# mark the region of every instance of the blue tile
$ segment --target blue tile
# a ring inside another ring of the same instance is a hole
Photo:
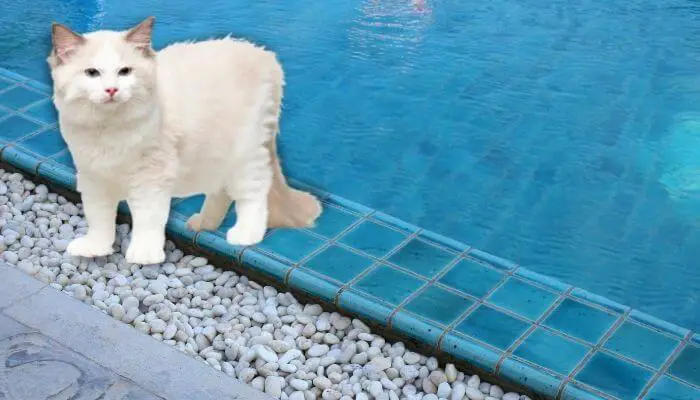
[[[325,243],[321,239],[312,236],[300,229],[277,229],[269,236],[264,239],[263,242],[255,247],[275,256],[281,256],[285,259],[293,263],[297,263],[314,251],[320,247]]]
[[[575,298],[581,299],[600,306],[607,309],[620,313],[625,313],[630,310],[630,307],[613,301],[603,296],[598,295],[584,290],[579,288],[576,288],[571,291],[571,296]]]
[[[537,320],[554,302],[558,296],[550,292],[527,283],[521,280],[514,278],[510,278],[489,297],[489,302],[496,305],[517,313],[532,320]]]
[[[565,299],[549,317],[545,320],[544,325],[568,334],[577,338],[593,343],[597,343],[617,319],[612,315],[570,299]]]
[[[393,306],[369,297],[365,293],[352,289],[341,291],[336,304],[341,310],[346,311],[347,314],[354,315],[361,319],[383,324],[387,323],[390,316],[394,309]]]
[[[486,306],[480,306],[455,328],[456,331],[463,333],[502,350],[506,349],[528,329],[530,325],[524,322]]]
[[[691,345],[687,345],[681,352],[669,368],[669,373],[690,383],[700,386],[700,347]]]
[[[432,278],[440,271],[458,256],[454,253],[450,252],[427,242],[416,238],[410,241],[395,253],[388,259],[391,262],[428,278]]]
[[[423,281],[391,267],[384,265],[380,265],[358,281],[353,286],[356,290],[363,291],[389,303],[396,306],[402,302],[413,292],[423,285]]]
[[[337,207],[324,204],[323,212],[317,221],[315,226],[310,229],[314,232],[320,234],[329,238],[333,238],[346,229],[360,218],[359,216],[344,211]]]
[[[680,342],[678,339],[663,335],[657,332],[632,322],[626,321],[620,326],[605,344],[604,347],[610,350],[614,351],[655,368],[659,368]]]
[[[544,329],[538,328],[529,335],[517,348],[513,354],[524,359],[558,373],[566,376],[573,371],[578,364],[588,352],[590,348],[582,344],[573,341]]]
[[[621,399],[636,399],[653,374],[651,372],[642,368],[612,356],[605,353],[597,353],[588,361],[581,371],[578,372],[575,378],[580,382],[617,397]]]
[[[17,144],[28,149],[37,154],[45,157],[49,157],[65,150],[66,145],[59,131],[55,129],[51,129],[24,139]]]
[[[484,296],[498,283],[504,278],[503,274],[472,259],[463,259],[453,266],[450,269],[444,276],[439,279],[439,282],[446,285],[479,298]]]
[[[340,241],[345,244],[367,253],[373,256],[381,258],[394,248],[400,244],[406,237],[404,234],[381,225],[369,221],[365,221],[343,236]]]
[[[50,99],[48,99],[30,107],[23,112],[39,120],[48,124],[51,124],[56,122],[58,118],[58,115],[55,107],[53,103]]]
[[[570,381],[566,385],[562,394],[560,400],[610,400],[610,397],[606,397],[604,398],[596,394],[585,386]]]
[[[287,263],[276,259],[258,251],[257,249],[248,247],[240,254],[239,260],[241,264],[254,271],[276,278],[278,281],[283,282],[289,271],[292,267]],[[238,246],[227,245],[233,248]],[[212,237],[218,237],[215,235],[210,235]]]
[[[17,87],[0,94],[0,104],[9,108],[17,110],[20,109],[47,97],[46,95],[21,87]]]
[[[8,142],[13,141],[39,130],[42,126],[24,118],[14,115],[4,120],[0,121],[0,141],[4,140]]]
[[[517,264],[509,260],[504,259],[500,257],[487,253],[478,249],[471,249],[468,253],[469,256],[481,261],[492,265],[497,268],[507,270],[509,271],[517,267]]]
[[[323,300],[332,304],[343,285],[331,280],[324,276],[320,276],[308,269],[303,267],[292,269],[288,279],[287,285],[293,288],[303,291],[312,296]]]
[[[182,215],[186,218],[188,218],[194,214],[199,212],[202,206],[204,199],[204,195],[196,195],[184,199],[174,204],[172,210]]]
[[[409,313],[404,310],[400,310],[391,317],[391,330],[400,334],[405,337],[415,339],[432,347],[436,346],[445,329],[439,326],[435,322],[421,319]]]
[[[448,325],[465,312],[468,308],[474,304],[474,301],[450,292],[436,286],[431,286],[411,300],[406,304],[405,309],[411,312],[444,325]]]
[[[692,387],[677,381],[667,376],[663,376],[657,381],[649,392],[644,398],[646,400],[696,400],[700,399],[700,389],[696,389]]]
[[[519,360],[509,357],[502,361],[498,370],[499,377],[527,388],[536,393],[547,398],[556,398],[562,380],[560,376],[556,375],[544,370],[540,367],[524,363]]]
[[[487,372],[494,372],[503,352],[496,351],[473,340],[453,332],[448,332],[443,338],[440,343],[440,351],[451,355],[483,370]]]
[[[5,162],[23,170],[28,171],[35,174],[40,160],[37,155],[17,146],[7,146],[0,154],[0,159]]]
[[[75,171],[71,170],[64,166],[54,161],[56,160],[48,160],[40,163],[37,171],[40,176],[50,181],[66,187],[74,191],[76,187],[76,176]]]
[[[374,261],[369,258],[353,252],[336,245],[332,245],[314,256],[303,264],[305,267],[320,274],[325,275],[345,284],[349,282],[363,271],[372,265]]]
[[[74,162],[71,155],[69,151],[65,151],[62,153],[57,155],[53,158],[55,162],[73,171],[77,170],[76,169]]]

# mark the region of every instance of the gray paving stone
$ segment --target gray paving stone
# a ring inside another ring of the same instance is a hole
[[[6,265],[0,264],[0,309],[4,308],[18,300],[37,292],[46,285],[14,268]]]
[[[78,399],[92,400],[107,399],[156,400],[162,398],[140,387],[133,382],[123,378],[81,355],[53,341],[44,335],[4,315],[0,315],[0,370],[0,399],[15,400]]]
[[[44,379],[60,368],[67,370],[50,387],[72,388],[77,375],[94,370],[78,362],[71,361],[67,367],[60,363],[73,352],[89,362],[125,379],[107,386],[111,391],[123,390],[124,396],[111,394],[103,399],[150,399],[159,397],[143,397],[152,393],[165,399],[202,400],[267,400],[272,398],[162,343],[48,286],[33,295],[21,297],[2,311],[6,316],[15,320],[15,324],[0,322],[0,337],[9,337],[4,340],[18,340],[28,348],[43,348],[60,346],[59,357],[33,362],[40,366],[26,382]],[[17,333],[17,322],[25,326],[28,333]],[[5,324],[12,333],[2,335]],[[21,400],[34,400],[29,397],[20,397]],[[78,400],[93,398],[77,396]],[[135,389],[141,389],[149,392],[140,392]],[[49,360],[55,364],[47,364]]]

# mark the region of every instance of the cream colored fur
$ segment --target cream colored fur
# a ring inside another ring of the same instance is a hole
[[[129,263],[150,264],[164,261],[165,228],[171,198],[204,193],[206,197],[202,210],[189,219],[188,226],[195,231],[218,229],[233,199],[238,220],[227,233],[227,242],[237,245],[251,245],[261,241],[268,226],[302,227],[312,225],[321,211],[319,202],[312,195],[290,188],[282,175],[275,144],[284,81],[283,72],[274,54],[247,42],[229,38],[192,43],[176,43],[156,53],[149,44],[154,19],[150,18],[128,32],[102,31],[79,35],[60,25],[53,27],[53,50],[49,58],[54,85],[54,100],[59,113],[60,128],[77,166],[77,183],[89,225],[88,234],[71,242],[67,250],[70,254],[87,257],[103,256],[113,252],[116,210],[119,200],[127,200],[133,220],[133,232],[126,256]]]

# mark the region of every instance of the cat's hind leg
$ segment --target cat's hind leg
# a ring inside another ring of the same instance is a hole
[[[227,242],[233,245],[247,246],[259,243],[263,240],[267,227],[267,218],[268,214],[267,207],[267,197],[260,199],[240,199],[236,201],[235,206],[237,216],[237,220],[235,224],[227,233]]]
[[[253,245],[262,241],[267,230],[268,216],[268,195],[272,180],[272,172],[268,150],[261,146],[252,155],[244,167],[230,183],[227,189],[228,194],[235,202],[235,208],[237,220],[233,227],[227,233],[227,241],[234,245]]]
[[[188,219],[187,224],[188,229],[197,232],[205,230],[214,230],[218,229],[224,219],[232,201],[228,194],[223,189],[218,192],[207,193],[202,207],[199,213],[195,213]]]

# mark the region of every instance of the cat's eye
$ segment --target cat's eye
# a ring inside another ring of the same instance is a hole
[[[124,67],[120,69],[119,68],[118,75],[121,76],[125,76],[129,75],[132,71],[132,68],[130,67]]]
[[[101,74],[100,73],[97,69],[93,68],[89,68],[85,70],[85,73],[87,76],[92,78],[97,77]]]

